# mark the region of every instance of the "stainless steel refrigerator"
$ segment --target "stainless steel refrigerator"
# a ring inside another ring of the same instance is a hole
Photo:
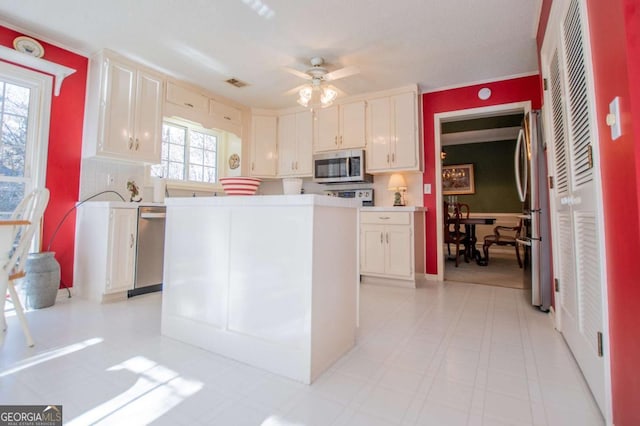
[[[520,200],[523,204],[523,220],[524,228],[518,241],[524,249],[524,272],[525,287],[531,286],[532,304],[547,312],[551,306],[552,284],[551,233],[550,222],[549,197],[545,152],[540,111],[531,111],[525,115],[522,128],[519,133],[514,156],[516,184]]]

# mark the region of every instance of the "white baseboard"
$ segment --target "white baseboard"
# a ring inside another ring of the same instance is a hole
[[[558,329],[556,327],[556,317],[555,310],[553,306],[550,306],[549,310],[548,317],[550,320],[554,329]]]
[[[407,280],[387,278],[373,276],[369,276],[361,275],[361,284],[368,284],[388,286],[406,288],[416,288],[417,286],[418,277],[416,277],[416,280]]]

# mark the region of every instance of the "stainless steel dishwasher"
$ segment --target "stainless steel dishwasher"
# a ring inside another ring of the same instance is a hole
[[[164,253],[165,222],[166,218],[166,207],[162,206],[142,206],[138,208],[137,243],[134,288],[128,291],[128,296],[130,297],[151,292],[162,290],[163,273]]]

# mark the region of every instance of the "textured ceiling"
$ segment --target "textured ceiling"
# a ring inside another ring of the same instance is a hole
[[[263,108],[281,108],[295,105],[295,94],[285,95],[286,91],[303,83],[302,79],[285,71],[284,66],[305,71],[311,56],[323,56],[327,61],[329,71],[346,66],[358,66],[360,73],[334,82],[348,96],[417,83],[423,91],[537,72],[537,62],[535,38],[541,0],[328,0],[318,1],[296,0],[120,0],[100,1],[66,0],[0,0],[0,18],[8,26],[85,55],[103,48],[109,48],[160,70],[171,76],[187,81],[248,106]],[[248,87],[236,88],[223,82],[231,76],[248,83]]]

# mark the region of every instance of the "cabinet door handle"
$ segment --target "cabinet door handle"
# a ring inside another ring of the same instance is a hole
[[[224,116],[224,119],[226,120],[230,120],[232,119],[228,116]]]
[[[389,244],[389,240],[388,233],[386,233],[386,243]]]
[[[344,144],[343,143],[343,137],[341,134],[339,137],[340,141],[340,145]]]
[[[184,105],[190,108],[193,108],[194,106],[193,104],[189,103],[184,103]]]
[[[137,137],[135,140],[135,150],[138,151],[139,147],[139,140]]]
[[[253,161],[251,165],[251,170],[253,171],[255,167],[255,163]]]
[[[298,167],[298,163],[296,160],[295,164],[295,168],[297,171]]]
[[[338,135],[334,136],[334,140],[336,147],[338,144],[338,136],[336,136]]]
[[[130,248],[133,248],[134,244],[134,236],[132,232],[130,235]]]
[[[385,242],[383,240],[383,234],[381,231],[380,237],[381,243]]]
[[[391,218],[387,216],[380,216],[379,219],[383,220],[387,220]]]
[[[387,162],[389,165],[390,161],[390,157],[388,153],[387,155]]]
[[[395,163],[395,153],[393,153],[391,154],[392,162]]]
[[[133,138],[131,137],[129,137],[129,149],[131,150],[133,147]]]

